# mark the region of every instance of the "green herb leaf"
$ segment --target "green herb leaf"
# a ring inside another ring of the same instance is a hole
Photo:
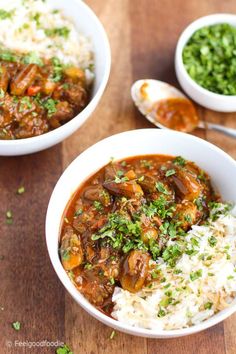
[[[202,270],[200,269],[195,272],[191,272],[190,274],[190,277],[191,281],[195,281],[195,280],[200,278],[201,276],[202,278]]]
[[[169,169],[171,170],[167,170],[165,174],[166,177],[168,177],[173,175],[177,172],[173,169]]]
[[[13,329],[16,329],[14,330],[19,331],[21,328],[21,323],[18,321],[14,322],[12,324]]]

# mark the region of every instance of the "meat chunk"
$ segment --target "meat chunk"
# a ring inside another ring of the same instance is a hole
[[[38,69],[37,65],[33,64],[30,64],[23,67],[12,80],[10,86],[11,94],[17,96],[21,95],[25,95],[24,94],[26,90],[33,82],[35,80]]]
[[[91,201],[99,201],[104,206],[109,206],[111,202],[111,199],[109,193],[100,185],[96,185],[94,186],[90,186],[85,188],[84,192],[83,197]]]
[[[86,91],[82,86],[77,84],[78,85],[70,85],[70,86],[65,92],[65,97],[68,101],[71,104],[78,110],[80,110],[85,107],[86,103],[87,105],[88,96]]]
[[[69,104],[68,102],[64,101],[60,102],[56,105],[56,111],[49,119],[49,124],[52,128],[56,128],[59,127],[64,123],[69,120],[73,118],[74,114],[74,112],[72,108]]]
[[[77,281],[78,287],[82,294],[93,304],[97,306],[101,306],[103,305],[105,300],[110,297],[110,296],[113,292],[114,288],[114,285],[110,284],[109,279],[105,278],[105,281],[101,281],[102,275],[97,274],[97,276],[92,272],[86,271],[82,273],[77,277]],[[92,277],[89,276],[91,275]]]
[[[133,293],[139,291],[143,287],[148,273],[150,256],[149,254],[140,250],[132,250],[128,255],[123,263],[121,272],[120,281],[123,289],[127,290]]]

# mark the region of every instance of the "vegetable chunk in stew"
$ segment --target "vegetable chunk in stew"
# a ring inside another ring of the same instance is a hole
[[[131,292],[137,292],[146,286],[151,286],[153,282],[161,282],[155,270],[155,262],[160,256],[174,266],[175,258],[179,250],[170,251],[167,246],[169,239],[178,240],[183,238],[192,225],[203,223],[209,215],[209,205],[220,198],[213,191],[208,175],[192,162],[187,161],[183,158],[163,155],[132,156],[122,161],[112,161],[96,173],[78,189],[66,209],[61,229],[60,246],[60,255],[63,266],[79,291],[93,304],[99,309],[109,315],[112,310],[112,295],[116,285]]]
[[[35,53],[22,55],[0,50],[0,139],[19,139],[37,136],[59,127],[67,122],[77,115],[88,103],[91,88],[86,81],[85,71],[78,67],[63,64],[58,58],[45,59],[37,57]]]

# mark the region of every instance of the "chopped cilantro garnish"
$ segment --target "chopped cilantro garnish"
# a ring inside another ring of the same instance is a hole
[[[19,112],[21,113],[25,110],[30,109],[32,108],[32,104],[29,97],[27,96],[25,96],[21,98],[20,103]]]
[[[115,280],[112,276],[109,280],[110,284],[113,285],[115,284]]]
[[[191,281],[195,281],[195,280],[200,278],[201,276],[202,278],[202,270],[200,269],[195,272],[191,272],[190,274],[190,277]]]
[[[167,195],[169,194],[168,190],[167,190],[162,182],[157,182],[156,185],[156,189],[160,192]]]
[[[68,37],[70,33],[70,29],[64,26],[62,27],[48,28],[44,29],[45,34],[49,37],[53,37],[58,36],[66,38],[68,38]]]
[[[211,247],[215,247],[217,243],[217,239],[213,236],[212,236],[208,238],[208,242]]]
[[[114,182],[118,184],[119,183],[123,183],[128,181],[130,180],[126,177],[122,177],[120,178],[119,176],[115,176]]]
[[[53,73],[51,78],[53,82],[59,82],[62,78],[64,66],[61,62],[57,57],[53,57],[51,60],[51,61],[53,65]]]
[[[73,353],[70,349],[65,343],[63,346],[58,348],[57,350],[56,348],[56,354],[73,354]]]
[[[14,10],[10,11],[7,11],[3,9],[0,9],[0,20],[11,19],[14,14]]]
[[[116,333],[113,329],[113,331],[111,333],[110,337],[109,337],[111,340],[115,337]]]
[[[167,170],[165,174],[166,177],[168,177],[173,175],[177,172],[173,169],[169,169],[171,170]]]
[[[213,304],[212,302],[208,302],[204,304],[204,309],[211,309]]]
[[[41,58],[40,58],[36,52],[31,52],[29,53],[23,57],[22,62],[26,64],[35,64],[39,66],[43,66],[43,62]]]
[[[57,110],[56,106],[57,106],[58,101],[51,98],[48,98],[47,100],[43,102],[43,105],[45,109],[46,109],[48,113],[48,117],[50,118]]]
[[[98,201],[94,201],[93,206],[94,204],[95,209],[98,211],[102,211],[103,210],[103,206],[101,202]]]
[[[18,321],[14,322],[12,324],[13,329],[16,329],[14,330],[19,331],[21,327],[21,323]]]
[[[182,167],[184,167],[186,163],[186,161],[183,157],[179,156],[177,156],[173,161],[173,163]]]
[[[0,99],[4,98],[5,94],[4,90],[1,88],[0,91]]]
[[[191,78],[201,86],[208,90],[219,94],[228,95],[236,95],[236,85],[235,76],[236,72],[235,67],[235,47],[236,31],[235,27],[227,23],[220,23],[203,27],[194,32],[190,39],[188,41],[183,50],[183,61],[186,69]]]
[[[24,186],[20,186],[17,191],[17,194],[21,195],[21,194],[25,193],[25,187]]]
[[[92,264],[90,263],[86,263],[84,266],[84,268],[90,270],[92,268]]]
[[[166,314],[166,313],[163,309],[160,309],[157,315],[157,317],[162,318],[160,317],[164,317]]]

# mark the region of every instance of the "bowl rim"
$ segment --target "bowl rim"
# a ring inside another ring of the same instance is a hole
[[[199,332],[213,326],[222,321],[236,311],[236,302],[229,307],[219,312],[208,319],[196,325],[186,328],[171,330],[153,330],[131,326],[118,321],[105,315],[88,302],[82,294],[78,291],[69,278],[61,263],[59,258],[58,249],[54,249],[54,243],[52,239],[50,220],[53,214],[53,210],[55,207],[54,197],[59,193],[69,171],[73,170],[76,166],[81,156],[86,156],[87,152],[94,150],[100,144],[112,143],[112,139],[122,139],[123,135],[144,134],[152,134],[155,130],[157,135],[162,134],[172,136],[177,135],[192,142],[199,142],[209,149],[213,150],[227,160],[236,167],[236,161],[226,153],[215,145],[195,136],[184,133],[167,130],[160,130],[153,128],[148,129],[140,129],[132,130],[113,135],[98,142],[91,146],[76,157],[64,171],[58,180],[55,186],[49,201],[46,217],[45,228],[47,248],[51,262],[56,273],[65,288],[74,299],[84,310],[97,319],[107,325],[120,331],[134,335],[143,337],[156,338],[167,338],[183,336]],[[58,234],[54,236],[58,238]]]
[[[83,7],[88,12],[88,16],[92,18],[100,32],[105,49],[104,52],[105,67],[101,82],[98,87],[97,91],[84,109],[69,121],[61,126],[53,130],[47,132],[43,134],[36,136],[27,138],[10,140],[4,140],[0,139],[0,148],[9,146],[9,148],[16,147],[23,147],[29,146],[32,144],[39,144],[40,146],[45,142],[42,140],[49,140],[53,138],[57,141],[53,145],[57,144],[58,140],[61,141],[60,136],[63,131],[67,132],[66,137],[73,133],[75,131],[78,124],[77,122],[82,114],[84,115],[81,126],[87,118],[88,119],[95,107],[99,101],[106,87],[109,78],[111,67],[111,49],[107,34],[104,27],[102,23],[95,13],[84,1],[78,0],[73,0],[77,5]],[[42,151],[42,148],[38,149]]]
[[[215,13],[209,15],[198,18],[189,24],[181,33],[177,42],[175,53],[175,62],[179,67],[180,72],[181,70],[181,75],[183,75],[185,80],[187,80],[195,90],[199,91],[201,94],[206,95],[211,99],[216,99],[222,101],[235,101],[236,95],[225,95],[216,93],[205,88],[200,85],[195,81],[191,77],[188,73],[183,62],[183,58],[182,56],[183,50],[188,41],[195,32],[201,28],[212,25],[216,24],[225,23],[231,23],[227,20],[231,20],[231,22],[235,22],[235,28],[236,26],[236,14],[226,13]]]

